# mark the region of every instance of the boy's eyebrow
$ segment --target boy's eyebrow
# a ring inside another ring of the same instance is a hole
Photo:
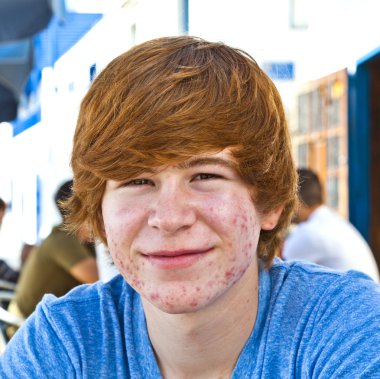
[[[193,168],[193,167],[205,165],[209,164],[218,165],[229,168],[233,168],[235,167],[232,161],[230,160],[220,158],[216,157],[198,157],[200,158],[196,158],[185,161],[178,164],[177,165],[178,168],[181,169]]]
[[[183,162],[178,163],[173,165],[175,167],[179,169],[186,169],[204,165],[217,165],[231,169],[235,169],[236,165],[234,164],[232,160],[215,157],[201,157],[197,158],[191,158]],[[149,174],[153,175],[161,171],[159,168],[144,168],[143,172]]]

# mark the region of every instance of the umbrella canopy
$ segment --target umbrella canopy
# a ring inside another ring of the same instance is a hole
[[[17,116],[18,107],[23,90],[33,67],[33,37],[47,27],[54,13],[58,6],[64,4],[63,0],[0,0],[0,122],[14,120]]]
[[[64,0],[0,0],[0,122],[6,121],[14,123],[20,109],[20,99],[22,104],[27,104],[28,98],[38,87],[43,67],[50,66],[72,46],[101,18],[101,14],[81,14],[66,12]]]
[[[5,43],[0,44],[0,122],[7,121],[11,121],[16,118],[19,100],[23,92],[26,83],[33,67],[33,43],[32,39],[26,39],[17,42]]]
[[[53,14],[51,2],[50,0],[0,0],[0,42],[3,42],[19,40],[27,38],[39,32],[47,26]]]

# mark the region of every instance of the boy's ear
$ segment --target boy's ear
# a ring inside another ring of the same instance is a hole
[[[266,230],[271,230],[275,228],[278,222],[284,208],[283,206],[280,206],[264,214],[262,220],[261,225],[261,229]]]

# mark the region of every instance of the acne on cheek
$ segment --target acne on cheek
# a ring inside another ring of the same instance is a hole
[[[233,255],[231,256],[229,261],[232,263],[235,263],[237,260],[237,256],[235,255]]]
[[[156,301],[160,299],[160,296],[158,292],[153,292],[155,293],[151,293],[149,296],[151,301]]]
[[[243,215],[242,213],[241,218],[243,222],[243,223],[247,223],[248,221],[248,219],[246,215],[244,213]]]
[[[237,282],[244,274],[252,262],[253,256],[252,251],[245,249],[243,254],[245,258],[240,263],[236,263],[236,255],[235,259],[231,259],[231,262],[235,262],[234,265],[224,272],[222,279],[216,278],[218,283],[224,286],[230,286]]]
[[[116,266],[122,274],[128,278],[134,276],[133,272],[137,272],[141,269],[139,265],[134,265],[132,261],[126,256],[124,255],[122,251],[118,251],[118,249],[116,249],[116,246],[111,246],[113,247],[111,255]]]
[[[254,228],[257,229],[258,225],[257,220],[256,221],[253,217],[249,217],[249,219],[245,216],[243,215],[241,218],[242,220],[240,224],[240,229],[242,234],[246,233]]]
[[[252,251],[253,245],[253,244],[251,241],[247,243],[244,247],[242,251],[244,252],[244,256],[247,257],[250,255],[253,255],[254,252]]]
[[[125,275],[124,277],[127,282],[138,292],[144,290],[144,289],[146,285],[145,281],[140,279],[137,277],[132,275],[132,276]],[[157,292],[157,296],[158,294],[158,292],[157,291],[153,291],[152,294]],[[150,294],[149,297],[151,296]]]
[[[116,266],[118,267],[120,271],[128,273],[130,273],[129,269],[127,269],[123,260],[124,259],[121,259],[117,254],[115,258],[114,258]]]
[[[244,269],[240,269],[237,271],[230,270],[225,272],[225,276],[224,279],[219,281],[219,284],[225,287],[230,287],[236,283],[239,280],[246,270]]]
[[[165,303],[164,304],[167,309],[173,309],[174,307],[173,308],[173,303],[167,300],[163,302]]]
[[[188,292],[187,291],[186,287],[182,286],[181,289],[182,294],[184,295]]]
[[[246,233],[248,230],[248,226],[244,223],[242,224],[241,225],[241,233],[242,235],[246,234]]]
[[[142,283],[141,282],[139,279],[135,278],[131,279],[130,278],[130,283],[132,287],[136,288],[140,288]]]
[[[233,269],[231,270],[227,270],[224,275],[224,276],[227,280],[227,281],[234,275],[234,271]]]

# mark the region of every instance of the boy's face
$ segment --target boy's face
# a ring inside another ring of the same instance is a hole
[[[105,233],[111,255],[117,267],[126,280],[147,300],[165,312],[174,313],[191,312],[205,307],[227,292],[246,272],[252,265],[256,265],[256,250],[261,229],[272,229],[278,220],[278,214],[274,212],[264,216],[260,214],[252,200],[249,188],[232,167],[233,158],[227,149],[219,153],[196,156],[182,164],[164,167],[140,175],[124,182],[108,181],[102,203],[102,208]]]

